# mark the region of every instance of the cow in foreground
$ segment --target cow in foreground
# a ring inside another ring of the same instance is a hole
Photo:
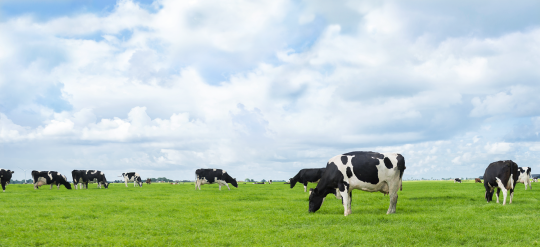
[[[370,192],[374,192],[378,191],[384,194],[389,193],[390,197],[390,205],[387,214],[395,213],[398,197],[397,193],[402,182],[402,178],[405,168],[405,159],[401,154],[393,153],[386,154],[374,152],[365,152],[357,151],[335,156],[328,161],[325,171],[318,184],[309,197],[309,212],[316,212],[321,206],[326,196],[338,189],[341,196],[344,209],[344,216],[351,214],[351,208],[352,190],[357,189]]]
[[[197,169],[195,173],[196,175],[196,179],[195,188],[201,190],[200,186],[204,184],[210,184],[217,183],[219,186],[220,191],[222,186],[226,186],[230,191],[229,183],[238,189],[238,185],[236,179],[231,177],[225,170],[219,169]]]
[[[462,183],[462,182],[460,178],[455,178],[454,181],[454,183],[458,182],[456,183]]]
[[[137,183],[141,188],[143,184],[141,178],[139,174],[135,172],[128,172],[126,173],[121,173],[123,174],[119,177],[123,177],[125,182],[126,187],[128,187],[128,182],[134,182],[134,187],[136,187]]]
[[[59,190],[60,185],[64,185],[67,189],[72,189],[71,185],[67,180],[66,176],[65,176],[61,174],[56,171],[39,171],[33,170],[31,173],[33,180],[35,190],[36,189],[37,189],[43,185],[50,185],[50,190],[54,184],[55,184]]]
[[[481,179],[479,178],[475,178],[475,183],[482,183]]]
[[[485,197],[488,203],[493,200],[492,199],[495,187],[497,187],[497,203],[499,203],[499,194],[502,189],[503,193],[503,205],[505,205],[507,196],[507,191],[510,190],[510,198],[509,203],[512,203],[514,189],[518,179],[519,175],[518,168],[517,164],[510,160],[504,161],[499,161],[491,163],[485,170],[484,179],[484,185],[486,190]]]
[[[531,190],[532,189],[531,174],[531,168],[529,167],[520,167],[518,168],[519,176],[517,182],[518,183],[523,183],[525,186],[525,190],[527,190],[527,186],[529,186]]]
[[[326,168],[308,168],[304,169],[301,169],[294,177],[289,180],[290,184],[290,188],[293,189],[297,182],[298,182],[304,185],[304,192],[307,192],[307,185],[309,182],[314,183],[318,183],[321,178],[323,173],[324,173]]]
[[[88,182],[92,181],[97,183],[97,187],[101,189],[102,185],[103,186],[107,189],[109,184],[106,179],[105,175],[102,171],[96,170],[86,170],[86,174],[87,178],[86,186],[88,189]]]
[[[73,170],[72,173],[72,177],[74,184],[74,188],[78,190],[78,186],[81,189],[86,188],[87,190],[88,178],[86,174],[86,170]]]
[[[3,191],[4,193],[5,191],[5,186],[9,184],[12,177],[12,174],[15,172],[10,170],[4,169],[0,169],[0,180]]]

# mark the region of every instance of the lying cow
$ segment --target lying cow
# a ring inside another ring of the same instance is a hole
[[[314,183],[318,183],[322,176],[326,168],[309,168],[305,169],[301,169],[294,177],[289,180],[290,184],[290,188],[293,189],[297,182],[298,182],[304,185],[304,192],[307,192],[307,186],[308,182]]]
[[[482,183],[481,179],[479,178],[475,178],[475,183]]]
[[[503,205],[505,205],[507,196],[507,191],[510,190],[510,199],[509,203],[512,203],[514,189],[518,179],[519,175],[518,168],[517,164],[510,160],[504,161],[499,161],[491,163],[485,170],[484,179],[484,185],[486,190],[485,197],[488,203],[492,200],[494,189],[497,186],[497,203],[499,203],[499,194],[502,189],[503,192]]]
[[[518,168],[519,176],[517,182],[517,183],[521,183],[525,185],[525,190],[527,190],[527,185],[529,185],[530,189],[532,189],[531,176],[531,168],[529,167],[520,167]]]
[[[128,172],[126,173],[121,173],[123,174],[119,177],[123,177],[125,182],[126,187],[128,187],[128,182],[134,182],[134,187],[136,187],[137,183],[141,188],[143,184],[141,178],[139,174],[135,172]]]
[[[97,183],[97,187],[101,189],[102,185],[103,186],[107,189],[109,184],[106,179],[105,175],[102,171],[96,170],[86,170],[86,174],[87,178],[86,187],[88,187],[88,182],[92,181]]]
[[[72,173],[72,177],[74,184],[75,189],[78,189],[78,187],[81,189],[86,188],[87,190],[88,178],[86,174],[86,170],[73,170]]]
[[[5,186],[9,184],[12,177],[12,173],[13,175],[14,171],[4,169],[0,169],[0,180],[3,191],[4,193],[5,191]]]
[[[390,195],[390,205],[387,214],[395,213],[398,197],[397,193],[402,182],[402,178],[405,168],[405,162],[404,158],[401,154],[393,153],[385,154],[374,152],[351,152],[342,155],[338,155],[330,159],[327,164],[326,169],[318,184],[309,197],[309,212],[316,212],[321,206],[326,196],[337,189],[341,195],[345,216],[351,214],[351,204],[352,190],[357,189],[372,192],[378,191]]]
[[[55,184],[59,190],[60,185],[64,185],[67,189],[72,189],[71,185],[67,180],[66,176],[63,175],[55,171],[39,171],[33,170],[31,173],[33,180],[35,190],[36,189],[37,189],[43,185],[50,185],[50,189],[52,189],[53,184]]]
[[[455,178],[454,181],[454,183],[458,182],[456,183],[462,183],[461,179],[457,178]]]
[[[196,175],[196,179],[195,188],[201,190],[200,186],[204,184],[210,184],[217,183],[219,186],[220,191],[222,186],[226,186],[230,190],[228,183],[232,183],[230,184],[237,188],[238,186],[236,179],[231,177],[225,170],[219,169],[197,169],[195,173]]]

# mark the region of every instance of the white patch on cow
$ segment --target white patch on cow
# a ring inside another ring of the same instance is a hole
[[[496,179],[499,188],[503,193],[503,205],[505,205],[507,196],[507,189],[502,182],[497,176]],[[497,203],[499,203],[499,198],[497,194]],[[510,184],[510,180],[513,178],[510,178],[509,181]]]
[[[213,169],[213,171],[216,171],[216,169]]]
[[[304,185],[304,192],[308,191],[307,190],[307,186]]]

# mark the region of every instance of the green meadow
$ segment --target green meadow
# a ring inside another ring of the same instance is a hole
[[[415,245],[444,246],[466,245],[471,246],[527,246],[540,244],[540,186],[533,182],[533,190],[525,190],[523,184],[518,184],[512,204],[485,203],[483,185],[469,181],[459,184],[448,181],[405,181],[399,195],[396,215],[385,215],[389,205],[389,197],[382,194],[353,191],[352,214],[344,218],[342,203],[330,194],[319,211],[315,213],[308,213],[308,194],[303,192],[303,186],[298,185],[293,189],[282,183],[258,185],[240,183],[238,189],[231,186],[230,192],[224,187],[220,192],[217,185],[203,185],[201,191],[195,190],[193,184],[152,184],[134,188],[132,183],[126,188],[124,184],[111,184],[109,189],[97,189],[95,183],[87,190],[49,189],[46,185],[35,191],[31,185],[8,185],[5,193],[0,193],[0,246],[248,246],[411,246]]]

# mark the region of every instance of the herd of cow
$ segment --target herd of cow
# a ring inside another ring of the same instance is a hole
[[[307,183],[317,183],[316,189],[310,189],[309,198],[309,212],[315,212],[320,209],[327,195],[331,193],[343,202],[345,217],[351,213],[352,190],[356,189],[371,192],[380,192],[390,197],[390,203],[387,214],[395,213],[398,197],[397,192],[402,189],[402,179],[405,168],[405,159],[401,154],[393,153],[383,153],[359,151],[335,156],[327,162],[326,168],[304,169],[288,181],[292,189],[296,183],[304,184],[304,192],[307,192]],[[517,182],[525,184],[525,189],[528,185],[532,189],[530,178],[531,167],[518,167],[516,163],[511,160],[492,162],[486,169],[483,178],[486,191],[485,198],[488,203],[492,200],[495,188],[497,188],[497,203],[499,203],[499,192],[503,191],[503,204],[505,206],[508,190],[510,194],[509,203],[512,203],[514,189]],[[238,189],[237,179],[231,177],[226,171],[219,169],[196,169],[195,189],[201,189],[200,185],[218,183],[220,191],[222,186],[226,186],[230,190],[229,183]],[[72,175],[75,188],[87,188],[90,181],[96,182],[99,188],[103,187],[108,188],[108,184],[103,172],[95,170],[73,170]],[[31,171],[35,190],[44,185],[57,186],[64,185],[67,189],[71,189],[71,185],[65,176],[55,171]],[[135,172],[122,173],[126,186],[128,182],[134,182],[134,186],[138,185],[142,188],[142,181],[140,175]],[[0,169],[0,174],[2,187],[5,193],[5,185],[10,181],[13,171]],[[461,179],[457,178],[453,181],[461,184]],[[482,182],[478,177],[475,182]]]

